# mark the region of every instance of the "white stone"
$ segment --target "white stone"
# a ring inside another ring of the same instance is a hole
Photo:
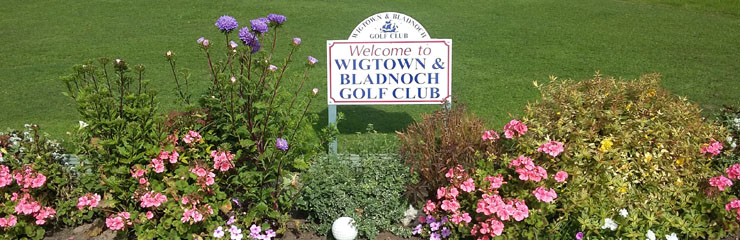
[[[339,217],[332,225],[332,234],[336,240],[352,240],[356,238],[358,232],[355,226],[354,227],[355,222],[352,218],[348,217]]]

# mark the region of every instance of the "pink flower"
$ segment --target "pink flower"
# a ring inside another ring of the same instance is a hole
[[[124,223],[123,219],[119,216],[117,216],[111,215],[110,217],[106,218],[106,226],[110,229],[115,231],[120,230],[124,228]]]
[[[450,221],[456,224],[461,224],[459,223],[465,222],[466,224],[471,222],[472,220],[472,219],[469,214],[470,213],[464,212],[461,214],[462,213],[456,212],[458,213],[454,213],[452,217],[451,216]]]
[[[448,190],[448,194],[454,199],[458,196],[459,192],[457,188],[453,187],[452,187]]]
[[[454,199],[452,200],[443,200],[443,201],[440,208],[449,212],[456,212],[460,207],[460,205],[458,201]]]
[[[481,137],[482,141],[484,141],[489,140],[493,142],[498,140],[500,137],[496,131],[492,130],[484,131]]]
[[[202,136],[197,132],[190,130],[185,136],[183,139],[184,142],[188,144],[200,141],[202,138]]]
[[[436,209],[436,205],[430,200],[428,200],[423,210],[428,215],[435,212]]]
[[[130,170],[133,179],[134,178],[139,178],[146,174],[147,173],[146,169],[142,169],[137,166]]]
[[[154,169],[154,172],[159,173],[161,173],[165,171],[164,163],[161,159],[155,158],[151,161],[150,167]]]
[[[724,191],[726,187],[732,186],[733,184],[731,180],[723,176],[717,176],[719,177],[714,177],[709,180],[711,186],[713,186],[718,187],[720,191]]]
[[[146,216],[147,219],[151,219],[155,216],[154,215],[151,211],[147,211]]]
[[[504,130],[505,138],[510,139],[514,137],[519,137],[525,134],[528,130],[527,126],[521,122],[517,120],[511,120],[510,122],[505,125]]]
[[[512,216],[516,221],[521,221],[529,216],[528,206],[526,204],[523,200],[514,200],[516,209],[517,210],[513,211]]]
[[[564,151],[563,144],[563,143],[555,141],[549,141],[549,142],[542,145],[536,150],[539,152],[544,152],[548,154],[553,157],[557,157],[558,155]]]
[[[88,193],[87,194],[78,198],[78,201],[77,206],[79,210],[81,210],[86,206],[90,206],[90,210],[98,205],[101,199],[100,195],[96,194]]]
[[[711,138],[710,143],[706,144],[703,144],[701,148],[701,153],[704,154],[709,153],[713,156],[719,155],[723,147],[721,143]]]
[[[450,168],[445,175],[446,178],[452,178],[454,175],[454,169],[452,168]]]
[[[46,219],[52,217],[56,212],[53,208],[49,207],[46,207],[38,212],[35,217],[36,221],[34,222],[38,225],[42,225],[46,223]]]
[[[736,199],[735,199],[725,205],[726,210],[729,211],[733,209],[740,208],[740,200]]]
[[[12,227],[16,225],[17,221],[17,220],[16,216],[12,215],[10,215],[4,219],[6,219],[7,228],[8,227]]]
[[[140,204],[141,207],[145,208],[154,207],[158,207],[162,205],[162,203],[166,202],[167,201],[167,197],[163,194],[152,191],[145,193],[140,199],[141,203]]]
[[[554,177],[555,180],[560,183],[565,182],[568,177],[569,176],[567,172],[563,171],[558,171]]]
[[[444,187],[440,187],[437,191],[437,199],[440,199],[445,197],[446,193],[446,188]]]
[[[462,183],[460,187],[461,189],[462,190],[466,192],[471,192],[476,189],[475,188],[474,180],[472,178],[468,178],[465,182]]]
[[[500,236],[502,233],[504,228],[504,224],[500,221],[493,219],[495,220],[491,220],[490,229],[491,227],[491,233],[496,236]]]
[[[498,174],[496,177],[488,176],[483,180],[485,180],[490,182],[490,189],[497,189],[499,188],[505,183],[501,174]]]
[[[178,162],[179,153],[177,153],[174,149],[170,155],[169,154],[169,158],[168,158],[170,163],[173,164]]]
[[[545,188],[541,186],[536,189],[533,193],[538,200],[544,202],[549,203],[553,201],[553,200],[557,198],[557,195],[554,189],[550,188],[550,190],[545,190]]]
[[[207,178],[206,176],[205,184],[208,186],[210,186],[214,184],[215,180],[214,175],[215,177],[215,174],[211,172]]]
[[[227,151],[228,152],[221,152],[211,151],[211,156],[214,160],[214,166],[213,168],[221,171],[222,172],[228,171],[233,165],[232,161],[235,155]]]
[[[4,165],[0,165],[0,188],[3,187],[7,186],[11,184],[13,180],[13,177],[8,167]]]
[[[20,199],[15,207],[15,213],[18,214],[30,215],[37,212],[41,210],[41,205],[37,202],[32,199],[28,193],[24,193],[23,197]]]
[[[740,180],[740,164],[735,164],[725,170],[728,176],[728,178],[732,179],[736,179]]]

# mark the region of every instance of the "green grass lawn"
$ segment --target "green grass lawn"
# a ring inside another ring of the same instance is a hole
[[[72,101],[61,94],[65,90],[57,77],[71,73],[71,65],[97,57],[124,58],[131,64],[147,65],[146,76],[160,93],[161,110],[177,109],[175,86],[162,55],[169,49],[176,53],[179,65],[194,70],[193,80],[198,80],[196,95],[207,83],[206,62],[194,41],[203,35],[220,44],[224,39],[213,24],[220,15],[227,14],[235,16],[243,27],[251,19],[273,13],[285,14],[288,19],[281,44],[287,44],[291,37],[302,37],[303,45],[296,59],[304,59],[311,54],[320,60],[320,66],[310,74],[309,88],[320,87],[325,100],[325,40],[345,39],[357,23],[374,13],[386,11],[402,12],[419,20],[433,37],[454,39],[453,96],[493,127],[500,127],[513,116],[520,114],[525,103],[536,99],[538,94],[532,86],[532,81],[545,82],[550,74],[563,78],[586,79],[599,69],[602,74],[632,79],[644,73],[659,72],[665,77],[662,86],[701,105],[711,113],[725,104],[740,103],[740,22],[736,1],[688,1],[688,6],[665,0],[641,0],[627,1],[605,0],[542,1],[528,0],[506,1],[249,1],[181,1],[176,3],[161,1],[17,1],[6,1],[0,24],[0,87],[0,129],[21,127],[25,123],[36,123],[56,137],[63,137],[65,132],[75,127],[79,119]],[[345,133],[363,132],[369,122],[380,132],[387,133],[402,129],[423,113],[435,110],[438,106],[376,106],[366,107],[340,106],[348,119],[339,128]],[[322,100],[311,109],[326,120],[326,101]]]

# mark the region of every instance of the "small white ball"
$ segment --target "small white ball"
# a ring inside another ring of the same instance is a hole
[[[358,233],[357,229],[354,225],[355,223],[353,219],[349,217],[341,217],[333,222],[332,227],[332,234],[336,240],[351,240],[355,239]]]

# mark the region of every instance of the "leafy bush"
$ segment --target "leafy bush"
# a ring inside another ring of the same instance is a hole
[[[237,30],[238,24],[235,19],[229,16],[222,17],[215,23],[225,38],[216,42],[202,37],[197,41],[204,54],[210,75],[207,81],[211,83],[207,92],[199,98],[200,107],[208,110],[202,132],[208,133],[206,139],[223,149],[229,150],[236,154],[234,161],[237,174],[229,178],[230,196],[245,203],[240,210],[249,210],[256,219],[274,219],[280,222],[286,221],[297,190],[288,180],[297,177],[300,172],[306,170],[316,153],[325,151],[325,141],[332,131],[324,130],[317,137],[312,128],[318,117],[307,110],[320,91],[316,88],[307,90],[304,85],[308,78],[308,74],[318,61],[309,55],[304,61],[296,61],[301,43],[301,38],[294,38],[284,44],[290,49],[288,55],[282,61],[274,54],[277,44],[284,45],[278,34],[285,22],[285,16],[271,14],[266,18],[251,19],[250,25]],[[178,74],[175,67],[175,55],[170,51],[165,56],[171,67],[179,95],[190,107],[187,74]],[[295,62],[304,66],[303,75],[288,78],[286,72],[289,67],[295,67]],[[298,85],[297,89],[288,89],[283,86],[289,80]],[[243,43],[238,44],[230,39]]]
[[[549,213],[542,228],[534,228],[530,230],[541,236],[546,234],[558,238],[571,238],[579,232],[587,237],[612,237],[641,238],[650,232],[659,236],[675,234],[682,239],[718,239],[737,228],[737,222],[731,220],[734,213],[728,213],[722,206],[729,200],[726,195],[721,194],[710,179],[720,174],[712,157],[718,154],[722,147],[715,139],[725,139],[722,128],[704,121],[697,106],[682,98],[676,98],[658,86],[659,78],[657,74],[646,75],[635,81],[622,81],[596,75],[592,80],[578,82],[553,78],[547,86],[536,85],[542,92],[542,99],[527,106],[525,122],[532,132],[519,139],[517,152],[534,153],[545,141],[552,140],[563,142],[567,149],[557,160],[540,161],[546,169],[563,169],[572,175],[564,189],[557,194],[564,200],[556,202],[557,211]]]
[[[421,121],[410,125],[404,133],[396,132],[400,141],[399,152],[406,165],[419,177],[419,183],[411,185],[407,193],[414,202],[420,202],[433,195],[433,191],[446,183],[444,175],[450,167],[461,165],[466,168],[474,167],[477,157],[476,152],[481,146],[481,133],[484,129],[482,121],[471,115],[466,114],[464,105],[459,105],[453,109],[447,109],[430,114],[424,114]]]
[[[23,238],[42,239],[46,231],[55,227],[64,226],[64,215],[72,208],[65,202],[73,197],[71,190],[75,183],[75,175],[70,168],[64,165],[64,150],[56,140],[50,140],[45,136],[40,136],[38,125],[27,125],[27,132],[11,131],[6,134],[0,132],[0,203],[0,237],[4,239],[18,239]]]
[[[396,156],[340,156],[333,155],[319,159],[314,162],[309,170],[301,177],[301,181],[304,185],[297,204],[298,209],[308,214],[307,220],[312,223],[311,228],[321,234],[329,234],[333,221],[342,216],[352,217],[356,222],[359,235],[373,240],[380,231],[391,230],[399,234],[403,234],[400,228],[394,227],[394,224],[398,224],[408,206],[403,197],[404,185],[410,182],[411,177],[406,168]]]

